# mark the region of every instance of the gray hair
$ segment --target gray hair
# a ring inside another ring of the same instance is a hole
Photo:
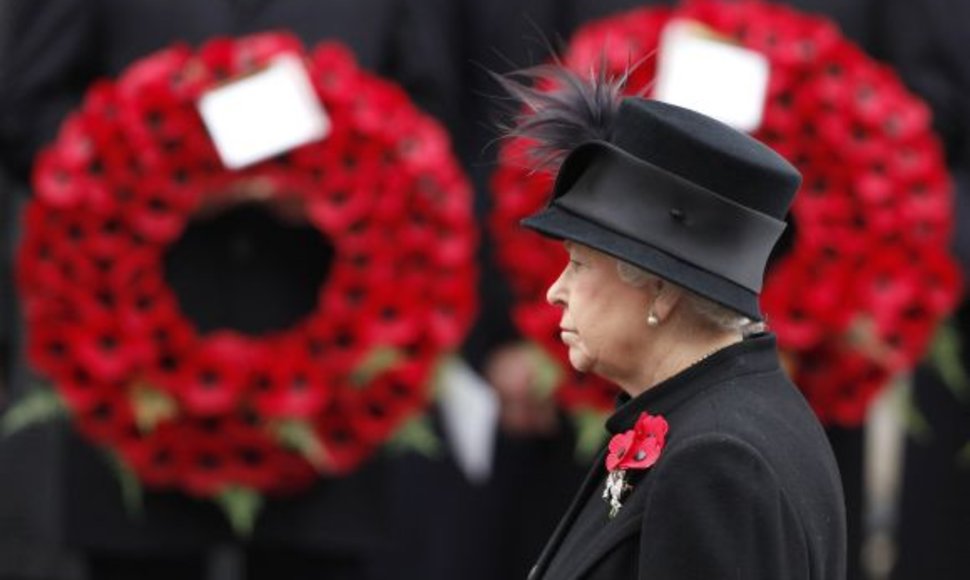
[[[763,323],[754,322],[747,317],[727,307],[723,306],[680,286],[676,286],[683,291],[689,308],[703,323],[712,328],[723,331],[740,332],[745,335],[763,330]],[[627,262],[616,259],[617,270],[621,280],[636,287],[643,287],[653,279],[657,279],[657,276]]]

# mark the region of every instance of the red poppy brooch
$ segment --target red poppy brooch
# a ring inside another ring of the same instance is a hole
[[[613,436],[609,443],[606,464],[608,475],[602,498],[610,504],[609,518],[615,518],[622,506],[621,497],[633,488],[626,480],[628,470],[644,470],[654,465],[659,458],[663,449],[668,428],[666,420],[661,416],[653,416],[643,411],[632,429]]]

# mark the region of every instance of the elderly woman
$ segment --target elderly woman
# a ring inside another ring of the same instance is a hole
[[[563,240],[570,260],[547,294],[548,302],[562,309],[561,334],[574,368],[604,377],[620,387],[619,407],[605,425],[612,437],[534,567],[530,579],[771,580],[797,579],[838,580],[845,576],[845,519],[839,473],[822,428],[780,364],[774,336],[764,330],[758,299],[767,260],[785,225],[784,217],[802,178],[795,169],[778,155],[752,138],[700,114],[671,105],[634,97],[620,98],[622,81],[611,83],[600,77],[589,83],[547,66],[557,90],[541,93],[506,77],[504,85],[529,106],[511,132],[533,140],[538,161],[559,161],[552,202],[522,223],[544,235]]]

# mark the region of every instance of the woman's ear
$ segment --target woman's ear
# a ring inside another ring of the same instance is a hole
[[[661,323],[669,319],[675,309],[683,298],[683,291],[678,287],[658,277],[654,277],[648,285],[654,294],[650,313],[654,315]]]

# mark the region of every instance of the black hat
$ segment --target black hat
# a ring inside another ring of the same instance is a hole
[[[522,221],[523,225],[551,237],[576,241],[635,265],[756,320],[762,320],[758,299],[769,254],[785,227],[784,217],[802,180],[798,171],[778,154],[755,139],[720,122],[693,111],[658,101],[628,96],[620,103],[607,138],[584,141],[569,152],[559,169],[550,205]]]

